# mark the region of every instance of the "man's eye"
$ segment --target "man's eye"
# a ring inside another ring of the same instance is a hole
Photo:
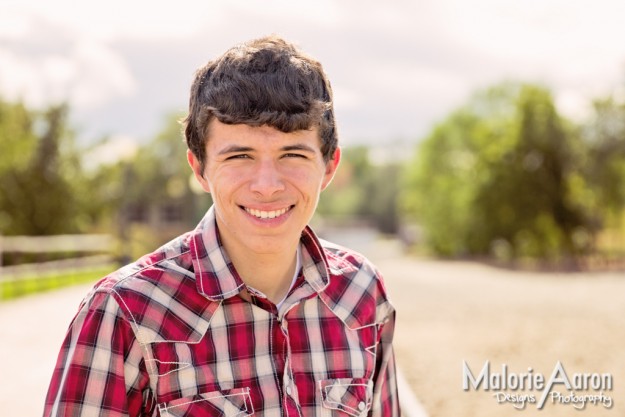
[[[251,157],[247,154],[234,154],[236,155],[232,155],[226,158],[226,160],[241,159],[247,159]]]
[[[283,157],[294,158],[306,158],[306,155],[294,153],[287,153],[283,155],[285,156]]]

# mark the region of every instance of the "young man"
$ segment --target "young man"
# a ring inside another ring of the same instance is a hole
[[[319,63],[278,37],[268,37],[237,46],[197,71],[191,90],[189,113],[184,123],[189,163],[202,188],[213,196],[213,206],[196,228],[99,282],[81,305],[62,346],[47,397],[44,416],[371,416],[390,417],[399,416],[393,349],[394,309],[389,303],[381,277],[366,259],[350,250],[319,240],[307,225],[315,210],[320,192],[330,183],[340,159],[330,85]]]

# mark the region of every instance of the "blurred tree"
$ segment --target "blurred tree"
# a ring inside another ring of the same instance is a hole
[[[625,104],[617,103],[614,98],[610,97],[594,101],[594,116],[590,122],[583,127],[583,137],[589,149],[588,153],[587,174],[589,179],[597,191],[597,205],[599,209],[605,211],[609,218],[619,218],[625,208]]]
[[[118,176],[117,189],[108,191],[108,195],[115,196],[117,214],[114,219],[120,240],[131,242],[132,248],[122,248],[124,256],[135,257],[152,250],[166,241],[194,227],[212,203],[210,195],[194,187],[195,182],[186,158],[186,146],[183,141],[179,120],[180,114],[171,114],[167,118],[161,131],[150,141],[140,147],[133,159],[126,161],[121,161],[115,166],[109,168],[109,175]]]
[[[594,101],[594,116],[582,129],[582,136],[588,149],[584,173],[595,191],[587,200],[592,203],[596,223],[603,229],[598,247],[604,257],[610,258],[612,254],[621,259],[625,251],[625,103],[619,102],[612,97],[608,97]]]
[[[414,215],[425,229],[427,242],[436,253],[447,255],[494,255],[504,258],[532,257],[555,258],[574,256],[588,249],[590,237],[594,231],[581,197],[588,188],[580,173],[583,153],[583,148],[574,130],[557,113],[549,91],[533,85],[503,84],[476,94],[468,103],[435,128],[419,149],[412,167],[407,169],[405,190],[402,196],[402,207],[408,215]]]
[[[371,172],[372,176],[372,181],[367,191],[367,199],[364,203],[367,210],[367,214],[372,218],[375,225],[380,232],[387,234],[396,234],[399,229],[399,219],[398,196],[399,195],[401,166],[399,162],[393,161],[377,166],[374,165]]]
[[[398,228],[397,194],[398,195],[400,166],[398,162],[382,163],[370,160],[371,151],[366,145],[344,147],[340,167],[331,185],[321,195],[317,212],[322,217],[345,223],[357,221],[363,221],[385,233],[396,233]]]
[[[196,188],[194,193],[195,180],[187,162],[186,153],[187,149],[181,130],[179,114],[171,114],[166,118],[163,128],[153,139],[140,148],[127,175],[131,177],[126,180],[126,190],[131,192],[126,194],[124,204],[128,205],[141,204],[145,203],[152,206],[175,205],[179,211],[181,222],[186,224],[190,227],[194,227],[210,206],[212,201],[210,195]]]
[[[317,210],[318,214],[322,217],[344,220],[349,219],[353,219],[363,216],[363,208],[366,197],[366,188],[370,182],[370,175],[371,171],[368,156],[368,149],[363,146],[354,146],[342,148],[342,157],[339,168],[331,185],[322,192]]]
[[[30,111],[21,103],[0,102],[0,140],[4,146],[0,158],[0,226],[3,234],[46,235],[76,232],[79,227],[78,205],[76,203],[76,195],[72,179],[79,177],[80,165],[74,146],[73,137],[67,125],[67,116],[68,110],[66,105],[53,105],[43,112]]]

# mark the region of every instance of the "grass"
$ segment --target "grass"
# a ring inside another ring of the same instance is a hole
[[[0,281],[0,301],[5,301],[37,293],[54,290],[69,286],[83,283],[94,282],[116,269],[116,265],[113,264],[86,270],[71,270],[67,271],[50,273],[43,275],[42,274],[8,279]]]

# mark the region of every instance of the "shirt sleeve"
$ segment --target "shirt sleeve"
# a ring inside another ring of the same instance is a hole
[[[114,298],[105,292],[96,292],[84,302],[71,324],[61,348],[48,391],[43,417],[78,416],[92,416],[111,417],[151,415],[154,407],[149,388],[149,380],[142,354],[141,347],[135,337],[130,324],[123,314]]]
[[[381,325],[380,334],[380,342],[376,353],[377,361],[376,373],[374,377],[373,406],[370,412],[370,417],[399,417],[401,413],[399,404],[397,383],[395,358],[392,343],[394,333],[395,321],[395,313],[394,310],[387,322]]]

